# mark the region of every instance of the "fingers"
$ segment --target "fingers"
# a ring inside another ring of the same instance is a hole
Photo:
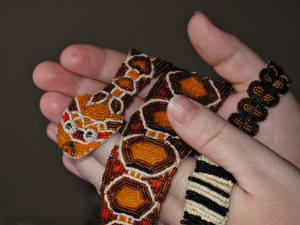
[[[190,20],[188,26],[188,34],[192,44],[201,57],[209,64],[213,66],[217,73],[227,80],[233,83],[237,91],[243,91],[247,89],[249,82],[258,78],[259,72],[265,65],[264,61],[250,49],[235,37],[230,34],[223,31],[217,27],[202,13],[196,13]]]
[[[197,13],[191,19],[188,25],[188,34],[193,45],[199,54],[208,64],[212,65],[219,74],[224,78],[232,82],[235,88],[238,92],[229,96],[217,113],[226,119],[231,113],[236,112],[237,105],[240,99],[246,97],[246,90],[249,84],[253,80],[257,80],[261,69],[266,66],[264,61],[250,49],[234,36],[223,31],[217,27],[202,13]],[[291,93],[288,93],[280,98],[280,103],[276,107],[268,109],[269,114],[267,120],[260,124],[260,131],[255,138],[300,168],[299,149],[299,138],[295,135],[282,135],[285,134],[299,134],[299,123],[294,123],[299,120],[299,105],[294,97]],[[290,116],[286,117],[287,113]]]
[[[210,159],[221,166],[228,171],[232,173],[242,187],[246,190],[257,189],[264,183],[266,178],[264,175],[269,176],[270,174],[269,169],[275,164],[280,168],[282,164],[280,157],[256,141],[232,126],[227,122],[201,105],[193,102],[184,97],[180,96],[172,99],[168,106],[168,117],[171,124],[174,129],[178,134],[182,138],[191,146]]]
[[[43,115],[49,120],[55,124],[59,124],[61,116],[65,108],[67,107],[71,100],[71,97],[55,92],[47,92],[41,97],[40,102],[40,108]]]
[[[180,220],[183,218],[183,214],[184,210],[186,190],[188,185],[188,177],[192,174],[195,167],[195,159],[191,157],[187,157],[180,165],[173,179],[169,190],[165,200],[161,206],[160,217],[160,221],[164,224],[180,224]],[[170,218],[170,212],[174,212],[172,216]]]
[[[82,76],[102,81],[106,83],[110,83],[114,77],[114,75],[126,57],[126,55],[117,51],[84,44],[77,44],[67,47],[62,53],[60,59],[62,65],[66,68],[74,73],[78,74]]]
[[[75,74],[88,78],[97,80],[106,83],[110,83],[114,78],[116,73],[120,66],[124,62],[126,55],[120,52],[110,49],[102,48],[90,45],[80,44],[68,46],[62,53],[60,59],[62,66],[71,71]],[[137,95],[143,98],[147,95],[151,87],[155,83],[155,79],[154,79],[144,88]],[[88,93],[92,93],[91,89]]]
[[[42,89],[51,92],[43,96],[40,103],[42,112],[47,118],[56,124],[60,121],[60,116],[64,109],[72,99],[67,97],[69,96],[73,97],[80,93],[93,93],[104,88],[106,84],[102,82],[88,78],[89,74],[84,74],[85,77],[80,76],[66,69],[59,64],[54,62],[45,62],[38,65],[33,72],[33,79],[36,85]],[[90,58],[97,57],[99,51],[107,51],[108,57],[105,62],[109,64],[118,64],[115,58],[118,58],[118,54],[113,51],[106,50],[91,46],[82,45],[76,45],[68,48],[64,51],[61,58],[63,59],[73,54],[77,51],[77,56],[83,57],[87,54],[90,54]],[[130,116],[139,106],[143,102],[139,97],[134,98],[130,107],[125,111],[125,120],[127,120]],[[149,87],[141,92],[145,96],[151,85],[148,85]],[[76,69],[77,64],[73,61],[74,68],[70,66],[70,69]],[[109,70],[107,67],[106,72],[112,72],[113,68]],[[114,78],[111,74],[110,79]],[[62,96],[55,91],[63,94]],[[76,61],[80,63],[80,60]]]
[[[83,177],[89,182],[95,186],[95,187],[99,194],[100,192],[101,179],[104,173],[104,168],[92,155],[88,155],[82,158],[78,159],[77,159],[73,161],[76,167],[82,176]]]
[[[56,137],[57,133],[57,129],[58,130],[56,125],[53,123],[49,123],[46,129],[46,133],[49,138],[54,142],[56,143],[57,141]]]
[[[86,77],[82,77],[75,74],[66,69],[56,62],[46,61],[47,62],[40,63],[35,69],[33,73],[33,80],[36,85],[40,88],[46,91],[52,91],[59,92],[66,95],[73,96],[77,94],[84,93],[93,93],[104,88],[106,85],[105,83],[91,79]]]
[[[64,155],[62,157],[62,161],[66,169],[73,174],[84,180],[86,180],[86,178],[82,176],[82,175],[78,169],[77,168],[75,162],[75,160]]]
[[[105,167],[108,159],[110,155],[111,151],[115,145],[119,143],[121,136],[121,135],[122,134],[118,133],[108,139],[101,147],[96,150],[92,152],[92,154],[97,161],[104,167]]]

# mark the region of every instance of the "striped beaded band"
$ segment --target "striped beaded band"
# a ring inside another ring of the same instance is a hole
[[[184,209],[184,215],[181,224],[194,225],[225,225],[228,219],[226,215],[229,210],[229,200],[231,191],[233,186],[236,181],[232,175],[221,167],[209,160],[205,156],[201,155],[196,161],[196,167],[192,175],[188,179],[188,187],[186,193],[186,201]]]
[[[273,62],[271,61],[267,64],[267,68],[262,69],[259,76],[260,80],[252,81],[250,84],[247,92],[248,92],[249,97],[240,100],[237,107],[238,113],[231,114],[228,120],[231,124],[238,128],[247,134],[251,136],[255,136],[258,132],[259,128],[258,122],[265,120],[268,114],[267,107],[272,107],[279,103],[279,94],[285,94],[288,90],[288,86],[291,81],[281,68]]]
[[[119,224],[152,225],[157,223],[159,215],[160,205],[163,201],[170,187],[172,178],[173,178],[181,161],[192,151],[192,148],[182,141],[174,131],[168,121],[166,113],[167,104],[170,99],[176,95],[185,95],[205,105],[211,110],[216,111],[231,92],[232,88],[230,83],[202,76],[196,73],[191,73],[173,66],[169,66],[154,85],[145,99],[145,103],[131,117],[129,121],[123,130],[121,140],[113,149],[107,162],[105,171],[102,179],[102,183],[100,193],[100,224]],[[224,182],[224,189],[228,185]],[[226,174],[221,172],[220,177]]]
[[[188,187],[186,194],[186,202],[184,210],[184,217],[180,223],[190,225],[225,225],[227,221],[226,213],[229,211],[229,203],[230,193],[233,185],[236,181],[232,175],[203,156],[202,154],[197,160],[195,170],[189,178]],[[279,101],[279,94],[287,93],[290,80],[280,67],[273,62],[269,62],[266,68],[261,71],[259,76],[261,80],[251,82],[248,91],[250,97],[242,99],[238,104],[238,109],[239,113],[233,113],[228,119],[230,123],[237,127],[250,136],[256,135],[259,127],[257,123],[266,119],[268,112],[265,107],[271,107],[276,105]]]

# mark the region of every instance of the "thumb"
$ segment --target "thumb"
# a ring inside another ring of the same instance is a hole
[[[184,141],[200,153],[216,163],[232,174],[243,189],[249,192],[256,190],[266,179],[268,165],[272,166],[275,162],[280,161],[279,157],[263,145],[245,134],[214,113],[210,111],[204,106],[198,103],[194,102],[183,96],[177,96],[172,98],[168,106],[167,112],[169,121],[176,132]]]

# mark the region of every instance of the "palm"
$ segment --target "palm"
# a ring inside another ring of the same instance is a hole
[[[61,63],[47,62],[41,63],[35,70],[33,76],[35,84],[46,91],[41,100],[41,111],[51,122],[47,129],[48,136],[55,141],[56,129],[62,112],[68,104],[73,96],[79,93],[92,93],[102,88],[113,79],[115,73],[125,58],[124,54],[112,50],[83,45],[74,45],[64,50],[61,56]],[[246,90],[251,80],[257,79],[259,70],[264,67],[264,62],[249,49],[242,44],[238,40],[214,27],[203,15],[196,15],[190,22],[188,29],[190,38],[194,46],[203,59],[213,66],[218,73],[226,79],[233,83],[237,93],[232,94],[219,110],[218,114],[226,119],[231,113],[236,111],[236,106],[239,100],[247,95]],[[270,109],[268,119],[260,125],[260,132],[255,138],[300,168],[300,152],[296,146],[300,146],[300,141],[296,135],[290,138],[289,134],[296,134],[300,129],[299,107],[294,97],[290,93],[281,98],[280,104],[275,109]],[[106,160],[114,144],[118,142],[120,135],[116,135],[104,145],[89,156],[79,160],[73,160],[62,156],[65,167],[78,176],[89,181],[99,190],[100,179],[104,171]],[[182,163],[175,177],[167,198],[162,207],[161,219],[163,223],[177,224],[182,216],[184,203],[185,189],[187,182],[187,178],[192,172],[194,168],[194,159],[189,158]],[[134,100],[125,115],[125,121],[138,108],[150,87],[146,87]],[[243,202],[240,198],[243,191],[237,184],[233,191],[231,207],[239,209]],[[170,210],[175,211],[174,216],[169,216]],[[214,37],[207,40],[206,36]]]

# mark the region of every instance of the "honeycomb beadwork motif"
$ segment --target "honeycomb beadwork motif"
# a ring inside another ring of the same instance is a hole
[[[122,132],[122,136],[120,141],[113,149],[107,162],[105,172],[102,179],[100,210],[100,224],[118,224],[151,225],[156,224],[159,216],[160,205],[164,199],[171,184],[171,181],[175,174],[180,163],[193,149],[180,139],[169,124],[166,114],[167,105],[169,100],[176,95],[185,95],[205,105],[211,110],[216,111],[232,90],[231,84],[211,78],[200,76],[199,74],[180,69],[170,64],[166,70],[166,61],[162,61],[154,69],[155,73],[160,73],[159,79],[154,85],[145,99],[145,103],[132,115]],[[139,58],[139,66],[134,65],[134,60],[129,64],[140,72],[151,73],[145,68],[149,68],[149,62]],[[132,77],[136,76],[133,72]],[[191,85],[194,87],[190,90]]]

